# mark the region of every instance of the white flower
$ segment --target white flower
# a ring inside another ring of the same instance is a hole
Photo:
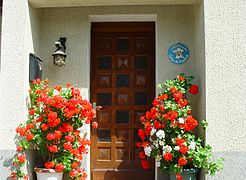
[[[159,144],[158,141],[153,141],[153,145],[157,148],[159,148]]]
[[[54,96],[59,95],[61,93],[55,89],[53,91]]]
[[[160,161],[156,161],[156,167],[160,167],[161,163],[160,165]]]
[[[150,156],[152,149],[150,146],[146,146],[145,148],[144,146],[144,151],[146,156],[150,157]]]
[[[180,147],[179,146],[176,146],[175,145],[174,150],[179,151],[180,149]]]
[[[161,155],[156,155],[156,161],[161,161],[162,157]]]
[[[159,145],[162,146],[164,146],[165,142],[163,141],[159,141]]]
[[[165,132],[162,130],[158,130],[158,133],[157,131],[156,136],[160,139],[166,138],[165,137]]]
[[[157,130],[154,128],[152,128],[150,134],[151,136],[156,133]]]
[[[44,107],[44,103],[40,103],[39,110],[41,112],[43,112]]]
[[[185,120],[184,118],[179,118],[178,120],[180,124],[184,124]]]
[[[188,147],[190,147],[188,148],[194,150],[196,146],[196,144],[193,140]]]
[[[172,151],[172,147],[167,145],[165,146],[163,146],[163,154],[165,154],[167,152],[171,152]]]

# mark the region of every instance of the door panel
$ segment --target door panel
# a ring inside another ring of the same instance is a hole
[[[137,131],[140,126],[139,119],[150,107],[154,97],[155,85],[155,32],[154,23],[92,23],[91,64],[91,102],[95,102],[103,107],[101,110],[97,111],[97,120],[99,124],[98,129],[92,129],[91,134],[91,175],[93,180],[136,179],[136,175],[140,179],[154,179],[154,164],[150,170],[145,170],[141,169],[138,154],[139,150],[136,146],[136,143],[139,139]]]

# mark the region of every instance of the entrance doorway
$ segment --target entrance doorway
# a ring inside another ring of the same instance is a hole
[[[118,23],[92,23],[91,40],[91,87],[90,91],[91,97],[91,102],[95,102],[97,105],[101,105],[102,109],[97,112],[98,129],[91,129],[91,172],[91,180],[134,180],[138,179],[145,180],[154,180],[154,163],[150,170],[143,170],[138,156],[139,148],[136,147],[136,142],[139,142],[138,131],[140,126],[139,119],[151,107],[151,103],[155,95],[155,23],[151,22],[143,22],[125,23],[122,22]]]

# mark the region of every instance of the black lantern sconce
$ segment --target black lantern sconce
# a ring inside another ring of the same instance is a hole
[[[65,61],[67,56],[65,52],[66,50],[65,41],[66,43],[66,38],[62,37],[64,38],[61,38],[57,41],[55,43],[56,48],[57,48],[55,52],[52,54],[53,58],[53,64],[56,66],[60,67],[65,66]]]

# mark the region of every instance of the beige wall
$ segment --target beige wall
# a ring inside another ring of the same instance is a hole
[[[74,8],[52,8],[42,9],[40,48],[39,56],[44,60],[44,76],[49,78],[53,83],[64,84],[68,82],[78,85],[83,88],[89,88],[90,60],[90,23],[89,16],[91,15],[108,14],[157,14],[157,59],[157,83],[161,82],[167,78],[171,78],[179,72],[186,72],[190,74],[194,74],[194,55],[193,51],[194,37],[194,25],[193,6],[126,6],[123,8],[119,6],[112,7],[96,7]],[[167,54],[168,46],[178,41],[184,42],[190,49],[191,53],[191,57],[189,61],[183,65],[175,65],[168,61]],[[51,54],[55,50],[54,43],[61,36],[67,37],[67,54],[68,54],[66,66],[62,68],[57,68],[52,65],[52,58]]]
[[[11,159],[16,149],[16,134],[15,129],[19,124],[24,122],[27,118],[27,101],[29,85],[29,53],[34,52],[33,39],[31,28],[31,21],[38,21],[36,14],[36,10],[29,9],[28,2],[23,0],[14,3],[11,1],[3,1],[2,26],[1,51],[1,65],[0,88],[0,158],[0,175],[1,179],[5,179],[10,173],[8,168],[11,164]],[[30,21],[30,10],[33,14],[33,19]],[[30,164],[26,167],[31,172]],[[29,162],[32,163],[31,157]],[[34,27],[33,32],[36,31]]]
[[[208,177],[208,179],[245,180],[246,176],[246,147],[245,143],[246,137],[246,123],[245,119],[246,111],[246,77],[246,59],[245,61],[246,53],[246,9],[245,11],[246,1],[242,0],[225,0],[221,1],[207,0],[204,3],[205,25],[205,33],[206,77],[206,106],[207,118],[209,122],[209,127],[206,134],[207,142],[214,147],[214,151],[217,156],[223,156],[225,159],[225,165],[224,170],[214,177]]]

